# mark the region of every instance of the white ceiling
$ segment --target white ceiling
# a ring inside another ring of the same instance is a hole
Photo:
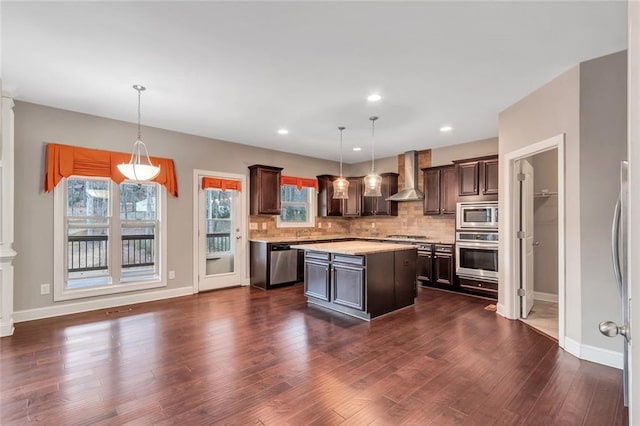
[[[136,122],[136,92],[130,87],[137,82],[149,88],[142,96],[142,123],[147,125],[214,138],[334,160],[338,159],[339,125],[344,125],[345,162],[356,162],[369,160],[371,143],[369,115],[381,116],[376,125],[376,157],[390,156],[408,150],[448,145],[496,136],[498,113],[578,62],[626,48],[626,1],[593,2],[217,2],[3,2],[2,6],[2,88],[20,100],[127,121]],[[365,98],[374,91],[384,96],[378,104],[368,103]],[[442,134],[438,128],[447,124],[455,128],[450,134]],[[283,137],[275,132],[283,126],[291,132]],[[357,145],[364,148],[359,154],[350,150]],[[145,140],[153,151],[153,141]]]

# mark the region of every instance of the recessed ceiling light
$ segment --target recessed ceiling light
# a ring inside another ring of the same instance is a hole
[[[355,147],[354,146],[353,151],[361,151],[362,148],[360,147]]]
[[[381,95],[377,94],[372,94],[368,96],[367,100],[371,102],[376,102],[381,100],[382,99]]]
[[[450,132],[453,128],[450,126],[444,126],[440,128],[440,131],[443,132]]]
[[[278,134],[285,135],[289,133],[290,132],[286,129],[282,128],[277,131]]]

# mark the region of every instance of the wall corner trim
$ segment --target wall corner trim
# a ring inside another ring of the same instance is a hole
[[[169,289],[135,294],[129,294],[101,299],[76,302],[77,303],[67,303],[40,308],[17,311],[14,312],[13,317],[15,323],[60,316],[108,308],[120,306],[147,302],[185,296],[194,294],[192,286],[187,286],[173,289]]]
[[[565,339],[565,345],[564,349],[571,354],[580,359],[600,364],[619,369],[623,369],[623,365],[624,361],[623,357],[623,353],[588,345],[584,345],[567,337]]]

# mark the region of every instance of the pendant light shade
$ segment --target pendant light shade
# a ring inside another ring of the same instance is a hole
[[[343,132],[345,129],[344,125],[338,128],[340,132],[340,176],[333,181],[333,199],[348,199],[348,195],[349,181],[343,177],[342,164],[342,160]]]
[[[116,166],[118,169],[127,179],[139,182],[151,180],[159,174],[160,170],[160,166],[155,166],[151,163],[147,149],[141,138],[140,103],[141,92],[147,89],[143,86],[139,85],[134,85],[133,87],[138,93],[138,135],[137,139],[134,143],[132,154],[129,163],[122,163]]]
[[[381,176],[374,172],[374,151],[375,143],[374,139],[375,133],[375,121],[379,118],[375,116],[370,117],[372,128],[372,143],[371,154],[372,152],[371,170],[370,174],[364,177],[364,192],[363,196],[368,197],[377,197],[382,196],[381,189],[382,180]]]

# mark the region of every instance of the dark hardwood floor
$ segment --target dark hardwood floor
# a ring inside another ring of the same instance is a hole
[[[1,408],[0,424],[7,425],[35,422],[54,425],[167,424],[315,425],[332,424],[500,425],[515,424],[548,425],[559,424],[626,425],[627,412],[622,403],[622,373],[618,370],[579,360],[559,349],[554,342],[518,321],[509,321],[486,309],[487,300],[420,288],[417,305],[367,323],[306,305],[301,285],[266,292],[243,287],[127,307],[17,324],[14,336],[0,339]]]

